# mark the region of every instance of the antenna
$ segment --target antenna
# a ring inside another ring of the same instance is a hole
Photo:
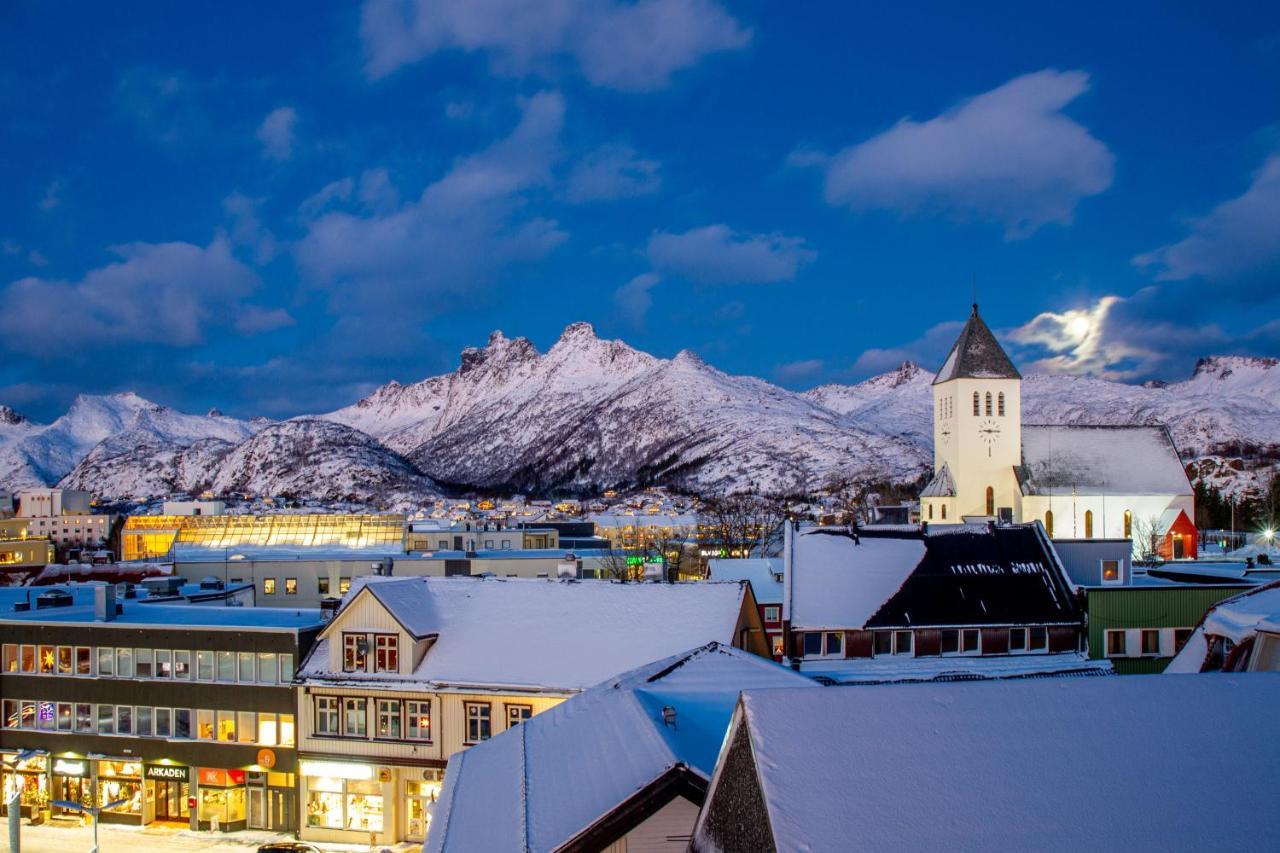
[[[971,273],[972,301],[973,309],[975,314],[977,313],[978,303],[977,292],[976,273]]]

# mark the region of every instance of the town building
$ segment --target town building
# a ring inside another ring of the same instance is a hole
[[[1117,851],[1148,850],[1252,850],[1280,835],[1280,810],[1274,808],[1274,791],[1280,783],[1273,715],[1280,700],[1280,677],[1256,676],[1227,679],[1136,676],[1132,678],[1044,679],[883,686],[855,689],[744,691],[694,829],[691,851],[966,850]]]
[[[479,850],[638,851],[684,853],[740,691],[783,687],[819,689],[815,682],[749,653],[716,642],[697,649],[650,663],[610,679],[525,722],[517,732],[506,732],[456,755],[450,763],[424,849],[436,853]],[[573,780],[573,795],[566,795],[566,780]]]
[[[1088,660],[1084,653],[1085,616],[1047,537],[1037,523],[1007,526],[991,524],[951,525],[925,531],[786,527],[783,560],[784,583],[783,620],[789,657],[802,673],[834,683],[865,683],[957,677],[1008,677],[1049,674],[1106,674],[1111,667]]]
[[[303,804],[302,838],[309,841],[387,844],[426,839],[447,763],[457,752],[512,728],[614,675],[648,662],[714,641],[768,655],[749,584],[705,582],[676,584],[481,578],[370,578],[357,579],[299,671],[300,766]]]
[[[39,569],[55,560],[55,547],[47,537],[37,537],[32,532],[30,520],[23,518],[0,518],[0,572],[13,573]]]
[[[933,382],[934,476],[921,493],[922,520],[931,524],[960,522],[965,518],[1002,518],[1016,522],[1039,520],[1052,538],[1125,538],[1168,559],[1194,558],[1196,551],[1193,491],[1169,433],[1164,427],[1145,425],[1091,426],[1022,424],[1020,374],[981,317],[976,305]]]
[[[295,666],[321,628],[319,612],[118,600],[112,584],[83,584],[64,589],[38,590],[24,602],[11,595],[0,617],[0,707],[0,743],[5,801],[17,789],[24,814],[58,809],[53,800],[103,807],[102,821],[146,826],[157,821],[198,829],[234,830],[249,827],[291,832],[298,826],[295,696],[292,684]]]
[[[1171,674],[1207,672],[1280,672],[1280,581],[1272,581],[1220,601],[1208,609],[1180,650],[1164,671]]]
[[[470,521],[445,523],[435,520],[409,521],[406,537],[406,551],[411,552],[460,551],[464,552],[493,551],[554,550],[561,548],[559,532],[555,527],[532,526],[505,527],[495,522]]]
[[[780,662],[785,654],[782,614],[783,588],[783,574],[782,558],[716,558],[708,561],[709,575],[712,580],[750,581],[759,610],[766,637],[773,659]]]
[[[392,514],[278,514],[258,515],[182,514],[151,516],[134,515],[126,519],[121,532],[121,559],[126,561],[169,559],[176,545],[231,552],[250,547],[284,549],[345,549],[379,547],[404,553],[405,516]]]
[[[91,510],[91,497],[89,492],[54,488],[34,488],[16,491],[16,521],[25,524],[27,538],[46,539],[56,547],[64,550],[103,546],[109,541],[114,517],[106,514],[94,514]]]

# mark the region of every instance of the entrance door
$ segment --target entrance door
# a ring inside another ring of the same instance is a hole
[[[275,831],[290,831],[294,829],[293,812],[294,795],[291,791],[279,789],[268,789],[267,792],[269,829]]]
[[[155,786],[155,820],[160,821],[167,821],[189,823],[189,808],[187,804],[188,792],[188,783],[171,781],[156,781]]]
[[[252,787],[248,789],[247,824],[249,828],[262,829],[268,828],[268,821],[266,811],[266,803],[265,792],[262,788]]]
[[[1172,549],[1173,557],[1175,560],[1184,558],[1184,544],[1182,538],[1177,535],[1172,535]]]

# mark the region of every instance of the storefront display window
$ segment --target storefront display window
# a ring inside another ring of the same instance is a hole
[[[246,793],[244,787],[218,788],[209,787],[201,781],[198,807],[198,820],[212,824],[216,821],[222,827],[245,820],[245,811]]]
[[[24,760],[17,760],[17,755],[7,754],[3,756],[3,783],[0,787],[3,791],[3,805],[8,803],[16,790],[20,796],[20,807],[32,811],[44,808],[49,801],[48,780],[48,757],[43,755],[33,756]]]
[[[307,822],[308,826],[335,829],[342,829],[345,825],[343,813],[344,780],[324,777],[316,777],[308,780]]]
[[[346,780],[347,791],[346,802],[346,829],[381,833],[383,814],[383,798],[381,794],[381,786],[376,780]]]
[[[306,804],[307,826],[316,828],[341,829],[366,833],[382,833],[384,823],[384,801],[381,782],[372,777],[372,769],[365,765],[317,763],[322,764],[325,775],[308,776],[306,780],[307,800]]]
[[[118,814],[141,815],[143,790],[141,779],[141,764],[136,762],[99,761],[98,798],[105,811]]]

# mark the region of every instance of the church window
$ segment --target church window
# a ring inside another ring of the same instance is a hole
[[[1092,510],[1087,510],[1085,514],[1085,538],[1093,538],[1093,515]]]
[[[997,414],[1002,417],[1005,416],[1005,396],[1003,392],[999,392],[997,399]]]
[[[1047,535],[1051,538],[1053,537],[1053,514],[1052,510],[1047,510],[1045,514],[1044,523]]]
[[[993,412],[992,405],[992,396],[991,392],[986,392],[985,399],[985,412],[986,416],[991,416]]]
[[[986,489],[986,514],[989,516],[994,516],[995,512],[994,491],[992,487],[988,486]]]
[[[1123,518],[1124,520],[1124,530],[1123,534],[1124,538],[1132,538],[1132,512],[1129,510],[1125,510]]]
[[[941,506],[941,519],[944,520],[946,519],[947,515],[946,505],[945,504]]]
[[[979,392],[975,391],[973,394],[973,415],[976,416],[980,415],[980,397]]]
[[[933,505],[929,503],[928,508],[928,516],[929,520],[933,520]]]

